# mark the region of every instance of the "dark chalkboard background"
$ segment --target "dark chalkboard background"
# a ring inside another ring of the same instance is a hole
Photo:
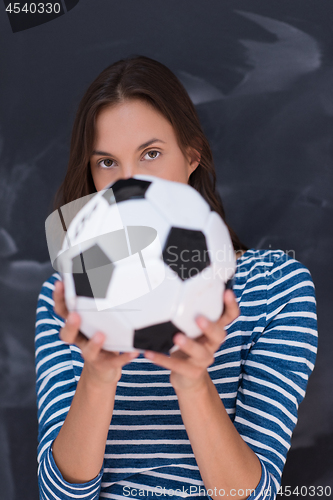
[[[102,69],[120,58],[133,54],[141,54],[157,59],[171,68],[183,82],[195,104],[214,153],[220,191],[230,224],[249,247],[283,249],[308,267],[316,284],[319,321],[319,349],[315,370],[310,380],[306,397],[302,404],[283,476],[283,484],[291,486],[333,486],[333,420],[332,371],[333,338],[330,316],[332,310],[333,242],[333,2],[324,0],[87,0],[61,2],[64,13],[49,22],[13,33],[4,3],[0,4],[0,56],[1,78],[0,109],[0,440],[0,500],[37,500],[36,461],[37,430],[34,381],[34,326],[37,297],[42,283],[53,271],[49,262],[44,225],[50,202],[66,171],[71,128],[78,103],[88,85]]]

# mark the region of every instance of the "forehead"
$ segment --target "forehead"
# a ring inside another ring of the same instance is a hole
[[[146,102],[139,100],[125,100],[127,101],[103,108],[98,114],[96,120],[96,131],[98,136],[102,137],[111,134],[115,137],[126,135],[130,136],[134,133],[138,135],[159,131],[167,136],[174,136],[174,131],[172,126],[162,113]]]

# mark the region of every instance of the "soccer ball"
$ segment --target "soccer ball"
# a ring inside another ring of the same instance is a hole
[[[196,316],[202,314],[214,322],[221,316],[223,309],[223,293],[226,283],[235,273],[235,256],[228,229],[219,215],[210,209],[209,205],[197,191],[189,185],[146,175],[136,175],[132,178],[118,180],[93,196],[74,217],[68,228],[57,262],[65,287],[65,300],[69,310],[78,312],[81,317],[80,331],[90,338],[98,330],[103,331],[107,337],[103,348],[112,351],[152,350],[162,352],[176,350],[172,338],[179,330],[193,339],[202,333],[195,321]]]

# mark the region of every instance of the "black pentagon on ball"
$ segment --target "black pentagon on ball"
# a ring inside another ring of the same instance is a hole
[[[110,205],[116,202],[126,201],[133,199],[143,199],[148,188],[151,184],[151,181],[140,180],[138,179],[131,178],[127,179],[121,179],[115,182],[103,195]]]
[[[154,351],[159,352],[167,352],[171,349],[174,344],[172,339],[175,333],[179,332],[179,328],[178,328],[170,321],[152,325],[139,329],[134,330],[134,342],[133,344],[134,348],[141,349],[145,350],[145,349]]]
[[[168,235],[163,251],[163,260],[171,269],[177,273],[180,278],[184,281],[194,276],[210,265],[210,259],[205,236],[201,230],[194,230],[177,227],[172,227]]]
[[[72,259],[72,272],[76,294],[78,296],[92,298],[105,298],[108,286],[115,266],[98,245],[94,244],[93,246],[82,252]],[[91,271],[95,271],[90,275],[90,279],[98,283],[98,286],[94,286],[94,291],[92,290],[87,271]]]

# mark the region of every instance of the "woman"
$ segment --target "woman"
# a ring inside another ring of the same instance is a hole
[[[208,496],[214,499],[229,495],[235,498],[275,498],[297,416],[297,409],[304,396],[308,378],[314,366],[317,344],[315,295],[310,273],[304,266],[281,251],[247,249],[229,227],[237,259],[234,292],[227,290],[224,294],[224,314],[214,323],[202,317],[197,322],[203,333],[198,339],[190,339],[178,332],[173,339],[180,349],[170,356],[160,353],[111,353],[103,350],[104,334],[98,331],[90,341],[79,332],[80,318],[77,313],[68,314],[64,300],[64,290],[60,275],[56,272],[44,283],[38,300],[36,330],[36,366],[39,427],[38,469],[40,498],[74,498],[87,499],[147,496]],[[112,181],[142,173],[189,184],[199,191],[213,209],[225,218],[221,201],[215,189],[215,173],[209,144],[201,128],[194,106],[182,85],[168,68],[154,60],[140,56],[120,61],[105,69],[90,86],[80,104],[73,128],[70,156],[67,174],[57,194],[54,208],[102,189]]]

